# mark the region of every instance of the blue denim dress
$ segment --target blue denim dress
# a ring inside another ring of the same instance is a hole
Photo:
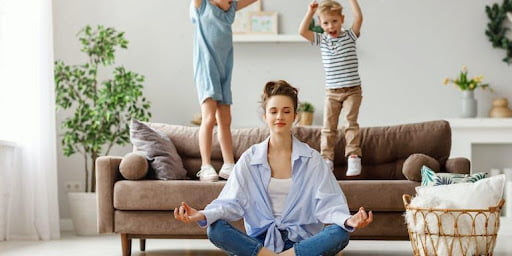
[[[223,104],[232,104],[231,85],[231,81],[233,65],[233,52],[232,31],[231,26],[235,17],[237,2],[233,1],[227,12],[209,2],[209,0],[202,0],[199,8],[196,8],[191,0],[190,13],[191,19],[195,26],[193,53],[194,75],[194,79],[197,89],[199,101],[202,104],[206,99],[211,98]]]

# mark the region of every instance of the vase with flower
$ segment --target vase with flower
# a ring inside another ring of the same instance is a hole
[[[454,79],[449,78],[445,78],[443,84],[447,85],[451,83],[460,89],[462,93],[461,98],[461,117],[466,118],[472,118],[477,116],[477,102],[474,96],[474,90],[478,88],[491,90],[488,83],[483,83],[483,77],[482,75],[470,78],[468,75],[468,70],[466,66],[463,66],[461,71],[458,76]]]

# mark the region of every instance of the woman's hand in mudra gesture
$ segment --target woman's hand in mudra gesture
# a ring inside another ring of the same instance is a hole
[[[185,223],[189,223],[193,222],[202,221],[206,220],[206,219],[205,215],[199,212],[195,209],[190,207],[189,205],[184,202],[183,201],[181,205],[179,208],[175,208],[174,211],[174,218]]]
[[[363,207],[360,207],[358,212],[346,220],[345,224],[349,226],[357,229],[359,228],[363,228],[370,224],[373,220],[373,214],[371,210],[367,213]]]

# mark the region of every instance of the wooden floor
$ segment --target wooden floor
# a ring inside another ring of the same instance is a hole
[[[8,241],[0,242],[0,256],[25,256],[29,255],[34,256],[70,256],[83,255],[106,256],[121,256],[121,244],[119,235],[106,235],[86,237],[80,237],[70,233],[64,233],[60,240],[46,241]],[[144,253],[139,251],[139,244],[137,240],[133,241],[132,248],[132,256],[214,256],[227,255],[220,251],[207,240],[165,239],[148,239],[146,243],[146,252]],[[350,242],[344,251],[343,256],[368,256],[372,255],[379,256],[412,256],[410,243],[407,241],[389,241],[355,240]],[[500,234],[494,256],[501,256],[512,255],[512,235],[505,234]]]

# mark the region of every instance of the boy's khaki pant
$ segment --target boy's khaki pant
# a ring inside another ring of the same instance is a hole
[[[326,93],[324,109],[323,127],[321,133],[321,154],[324,159],[334,160],[334,151],[337,135],[338,122],[341,110],[344,109],[344,117],[347,122],[347,126],[344,127],[345,139],[346,139],[345,156],[354,155],[362,156],[360,145],[360,134],[359,125],[357,121],[359,112],[360,105],[362,100],[362,93],[361,86],[354,86],[356,87],[351,87],[331,89],[326,89]]]

